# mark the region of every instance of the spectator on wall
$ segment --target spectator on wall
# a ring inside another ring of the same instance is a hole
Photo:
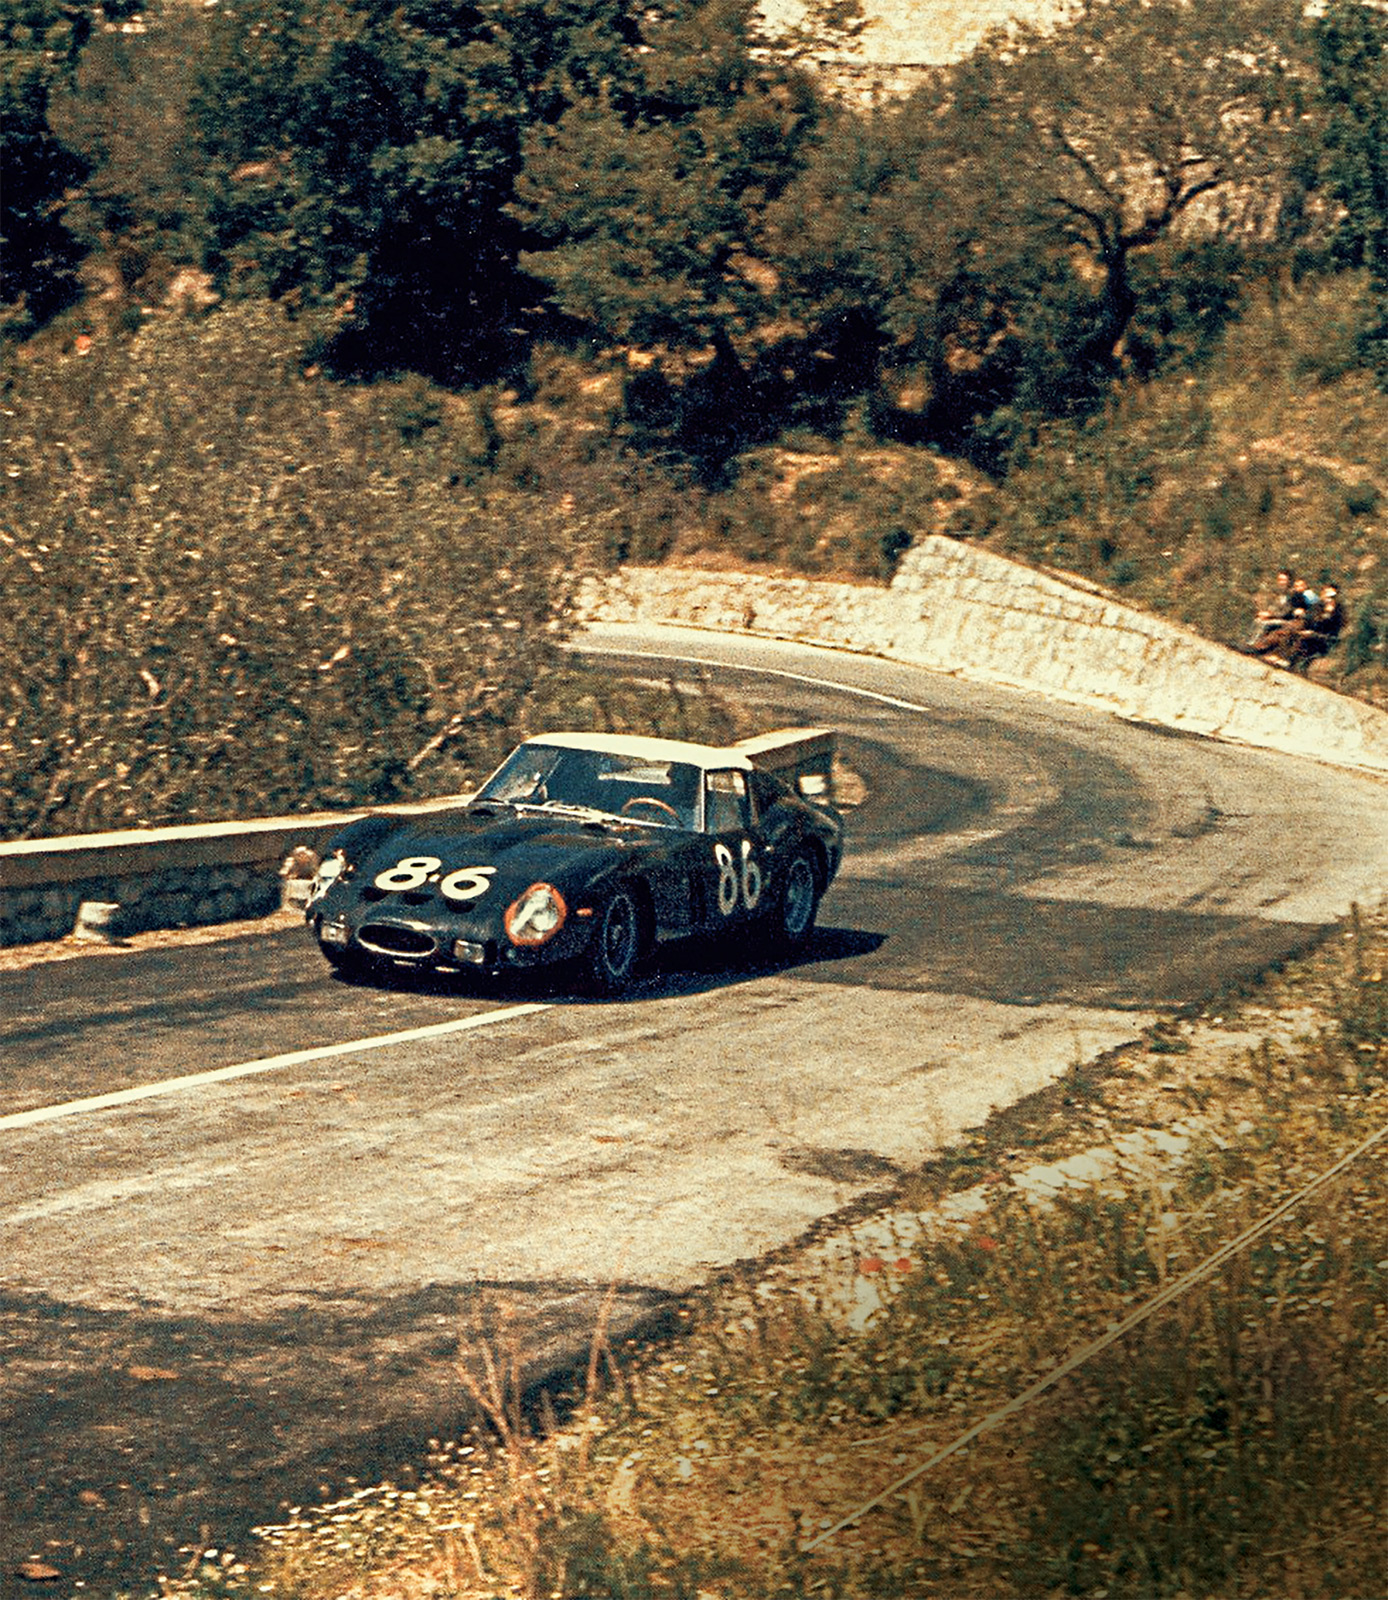
[[[1315,607],[1308,615],[1300,632],[1292,642],[1287,655],[1288,665],[1294,669],[1304,669],[1313,660],[1328,653],[1337,642],[1344,626],[1344,614],[1336,586],[1332,584],[1325,584]]]
[[[1283,657],[1302,630],[1308,618],[1318,603],[1319,596],[1309,588],[1304,578],[1287,573],[1287,588],[1280,607],[1267,608],[1271,614],[1265,619],[1260,616],[1263,626],[1244,648],[1248,654]],[[1284,574],[1278,573],[1279,587]]]
[[[1294,576],[1290,569],[1284,568],[1276,572],[1273,595],[1256,610],[1252,632],[1244,647],[1251,649],[1272,629],[1289,618],[1289,597]]]

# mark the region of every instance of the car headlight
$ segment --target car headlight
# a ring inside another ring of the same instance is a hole
[[[567,915],[567,906],[560,892],[549,884],[541,882],[533,885],[521,894],[506,911],[504,921],[506,932],[513,945],[531,947],[543,945],[561,930]]]

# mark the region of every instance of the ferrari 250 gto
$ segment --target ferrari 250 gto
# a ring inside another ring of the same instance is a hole
[[[819,779],[767,769],[765,740],[724,748],[643,736],[552,732],[521,743],[476,794],[452,808],[411,815],[378,813],[356,820],[330,840],[312,887],[305,915],[325,957],[337,969],[363,974],[404,966],[503,973],[553,962],[570,962],[600,991],[615,992],[627,984],[639,962],[664,941],[725,931],[785,949],[803,945],[813,930],[819,902],[840,864],[844,828]]]

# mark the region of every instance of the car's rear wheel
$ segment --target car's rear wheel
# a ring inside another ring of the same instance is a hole
[[[784,947],[794,948],[804,944],[813,932],[820,896],[819,876],[814,860],[803,848],[794,854],[784,874],[771,908],[770,931],[774,939]]]
[[[639,908],[630,890],[619,888],[610,894],[597,913],[588,958],[588,971],[594,987],[605,993],[617,993],[630,981],[640,953],[641,929]]]

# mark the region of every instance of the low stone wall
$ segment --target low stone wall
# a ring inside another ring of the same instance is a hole
[[[198,926],[266,916],[293,898],[285,864],[294,851],[306,852],[294,870],[309,871],[325,841],[363,812],[355,811],[0,843],[0,947],[62,939],[77,930],[95,937],[117,938],[154,929]],[[416,814],[457,804],[461,796],[450,796],[427,802],[381,808],[402,814]]]
[[[285,904],[303,903],[294,890],[306,883],[327,840],[364,812],[354,811],[0,843],[0,948],[61,939],[73,933],[108,941],[144,931],[207,925],[266,916]],[[828,729],[784,729],[741,742],[740,747],[756,765],[779,772],[811,795],[831,792],[835,735]],[[372,809],[403,817],[455,807],[468,797],[454,795]]]
[[[280,906],[283,894],[282,863],[296,845],[315,847],[344,821],[337,816],[145,830],[0,844],[0,947],[63,938],[73,932],[83,911],[84,930],[95,936],[117,938],[151,929],[203,925],[268,915]]]
[[[82,931],[92,937],[118,938],[155,928],[188,927],[269,915],[281,904],[281,886],[277,875],[244,867],[194,870],[119,878],[101,877],[37,890],[0,890],[0,945],[25,944],[62,938],[79,926],[79,911],[84,913]]]
[[[1186,628],[1131,609],[1092,585],[1042,572],[943,536],[928,536],[907,552],[890,587],[691,569],[629,567],[586,587],[580,606],[593,621],[679,624],[723,632],[741,631],[865,652],[976,680],[1017,687],[1162,725],[1372,771],[1388,772],[1388,714],[1212,642]]]

